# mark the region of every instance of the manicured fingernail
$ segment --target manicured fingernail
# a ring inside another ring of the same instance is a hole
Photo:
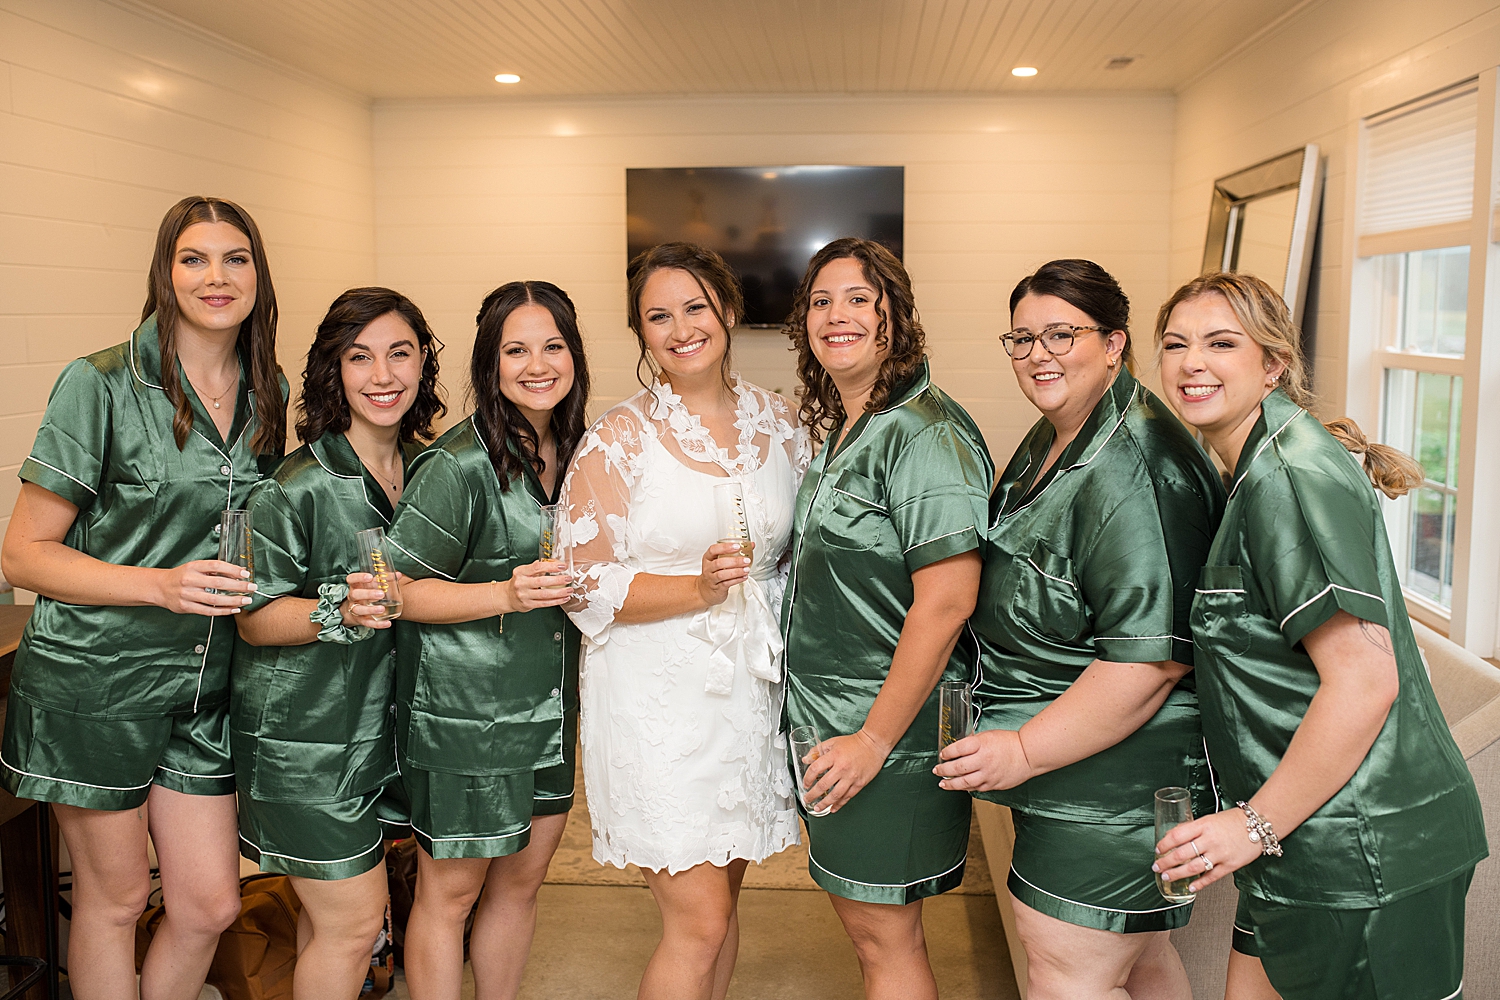
[[[251,575],[249,571],[242,569],[240,574],[242,579],[248,579]]]
[[[1160,873],[1161,869],[1160,869],[1158,864],[1153,863],[1151,867],[1154,872]]]
[[[1170,881],[1166,873],[1161,873],[1161,877],[1163,881]]]

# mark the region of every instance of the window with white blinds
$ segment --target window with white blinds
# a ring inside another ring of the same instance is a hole
[[[1472,213],[1478,103],[1476,84],[1471,81],[1416,103],[1398,108],[1366,121],[1362,195],[1359,222],[1360,234],[1369,235],[1468,221]]]

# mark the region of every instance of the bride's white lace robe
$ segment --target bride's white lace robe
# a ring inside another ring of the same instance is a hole
[[[778,615],[785,574],[778,567],[791,534],[796,490],[811,458],[810,443],[785,398],[740,381],[735,377],[737,442],[723,449],[670,389],[658,383],[607,411],[589,430],[574,458],[564,486],[573,521],[574,558],[585,588],[585,603],[569,613],[584,635],[581,669],[582,755],[596,861],[678,873],[702,862],[758,861],[798,841],[798,827],[779,724],[781,665]],[[751,578],[717,608],[643,624],[614,623],[636,573],[698,575],[705,550],[719,539],[712,487],[727,477],[741,480],[756,546]]]

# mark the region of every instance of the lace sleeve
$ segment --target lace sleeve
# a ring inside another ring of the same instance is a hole
[[[795,407],[784,397],[777,393],[767,391],[774,444],[783,448],[799,483],[809,467],[814,456],[813,443],[807,428],[800,424]]]
[[[573,555],[582,590],[581,600],[570,607],[567,613],[582,633],[595,643],[604,643],[617,611],[623,606],[637,570],[629,565],[632,546],[629,514],[632,490],[643,474],[643,424],[633,409],[623,404],[606,413],[588,431],[573,458],[565,480],[564,491],[570,510]]]

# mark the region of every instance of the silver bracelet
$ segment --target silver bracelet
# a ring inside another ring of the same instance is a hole
[[[1235,803],[1245,814],[1249,841],[1260,844],[1262,856],[1283,857],[1283,850],[1269,821],[1265,819],[1245,801]]]

